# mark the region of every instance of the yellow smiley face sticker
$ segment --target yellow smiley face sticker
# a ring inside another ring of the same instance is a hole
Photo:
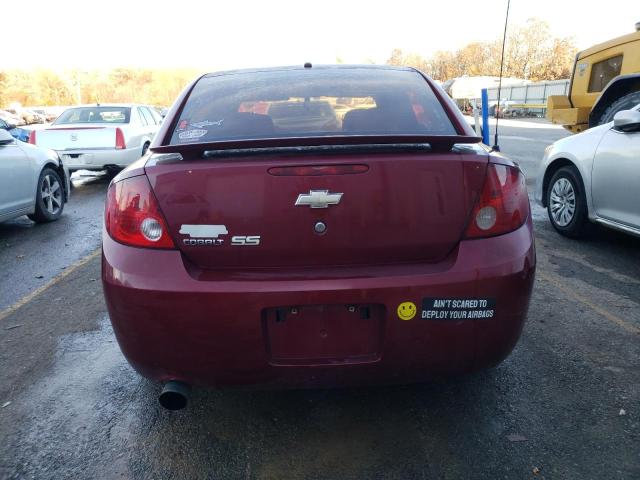
[[[416,305],[412,302],[404,302],[398,305],[397,312],[398,317],[402,320],[410,320],[416,316],[417,310]]]

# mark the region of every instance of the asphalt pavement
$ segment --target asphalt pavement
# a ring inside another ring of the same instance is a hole
[[[138,376],[123,359],[111,330],[101,290],[99,248],[103,200],[109,179],[95,176],[76,179],[72,197],[60,222],[38,226],[23,218],[0,226],[0,479],[76,479],[523,479],[639,479],[640,471],[640,240],[598,228],[589,240],[566,240],[553,231],[542,208],[533,207],[538,259],[537,277],[528,321],[521,339],[511,356],[497,368],[474,375],[418,385],[332,390],[263,391],[197,389],[186,411],[166,412],[156,403],[160,387]],[[520,162],[531,186],[545,145],[566,135],[563,130],[538,120],[502,120],[501,150]]]
[[[97,174],[82,170],[73,175],[73,186],[70,202],[66,205],[64,213],[58,221],[48,224],[36,224],[24,216],[9,222],[0,223],[0,312],[18,302],[26,296],[40,289],[67,269],[100,247],[103,216],[104,198],[110,178],[102,173]]]

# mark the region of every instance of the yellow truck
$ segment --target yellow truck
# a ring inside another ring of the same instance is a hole
[[[568,96],[549,96],[547,104],[547,118],[556,124],[560,124],[570,131],[576,133],[597,125],[610,122],[618,111],[628,109],[640,103],[640,21],[634,25],[637,31],[591,47],[578,53],[575,61]]]

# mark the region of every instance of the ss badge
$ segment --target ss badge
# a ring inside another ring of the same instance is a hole
[[[260,244],[260,236],[233,236],[231,240],[231,245],[250,246],[256,246]]]

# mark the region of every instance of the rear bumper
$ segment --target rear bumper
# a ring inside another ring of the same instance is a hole
[[[424,380],[435,376],[464,373],[497,364],[511,352],[521,334],[527,311],[536,268],[531,220],[517,230],[495,238],[461,242],[449,258],[437,265],[404,265],[265,273],[232,272],[202,273],[186,266],[179,252],[146,250],[120,245],[103,232],[102,278],[108,309],[117,339],[126,358],[142,375],[158,381],[177,379],[191,384],[215,386],[249,384],[298,387],[410,382]],[[271,358],[264,311],[269,308],[299,305],[347,305],[356,303],[383,305],[382,341],[376,358],[369,361],[306,365],[279,365]],[[422,298],[487,298],[495,300],[495,315],[491,318],[467,320],[437,320],[420,318]],[[411,321],[400,320],[397,313],[398,304],[413,301],[418,307],[418,313]]]
[[[546,208],[544,196],[544,177],[546,173],[549,162],[550,164],[549,158],[545,152],[545,154],[542,159],[538,168],[538,172],[536,177],[536,181],[534,189],[534,199],[537,204],[545,208]]]
[[[63,182],[64,182],[65,203],[69,201],[71,193],[71,184],[70,180],[71,174],[68,168],[65,164],[60,161],[61,168],[64,174]]]
[[[72,171],[79,170],[103,170],[106,165],[113,165],[121,167],[125,167],[129,165],[140,158],[142,152],[140,147],[125,149],[89,149],[69,150],[57,151],[64,164]]]

